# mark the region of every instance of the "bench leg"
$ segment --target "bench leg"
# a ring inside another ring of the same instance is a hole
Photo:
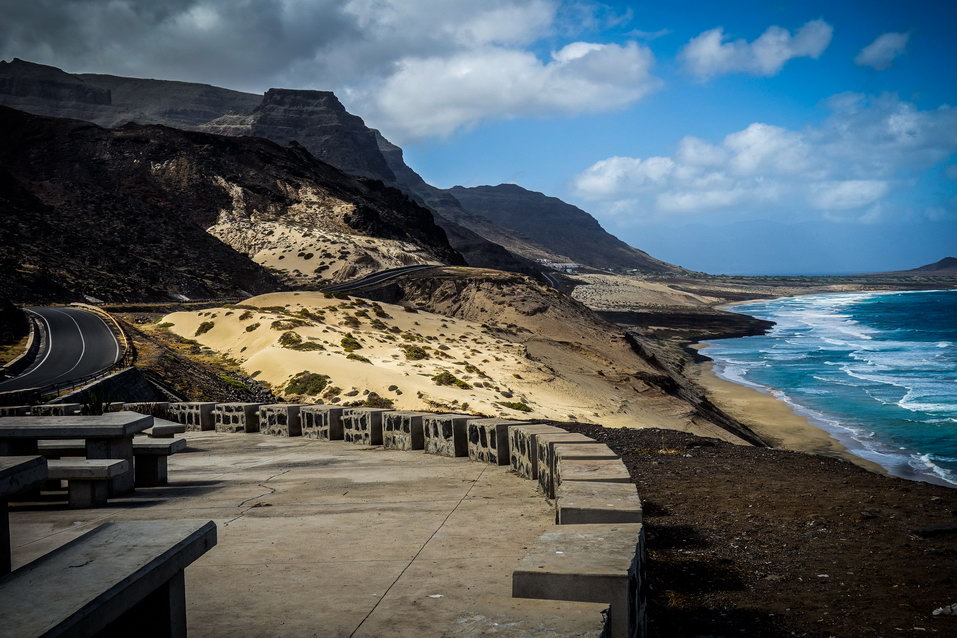
[[[108,626],[100,635],[112,638],[126,638],[134,635],[140,638],[186,638],[187,634],[185,587],[184,571],[179,571],[176,575],[163,584]]]
[[[11,555],[10,532],[8,505],[6,500],[0,500],[0,577],[11,571],[12,560]]]
[[[133,436],[110,439],[87,439],[86,444],[87,459],[126,459],[130,464],[130,470],[110,480],[110,496],[118,496],[133,491],[134,487],[134,472],[133,468],[134,462],[132,442]]]
[[[135,457],[135,487],[152,487],[166,485],[168,482],[168,465],[166,456],[158,455],[141,455]]]
[[[88,508],[107,504],[109,493],[109,481],[101,480],[70,480],[68,483],[68,496],[70,508]]]

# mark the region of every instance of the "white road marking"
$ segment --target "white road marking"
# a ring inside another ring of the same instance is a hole
[[[41,314],[34,311],[28,311],[31,312],[43,320],[47,327],[47,348],[44,357],[29,370],[19,377],[13,377],[16,378],[24,377],[33,373],[42,366],[49,356],[52,350],[52,328],[51,328],[48,320]]]
[[[114,334],[113,334],[111,329],[104,319],[99,315],[94,315],[102,322],[107,331],[113,339],[116,347],[116,352],[113,363],[115,363],[119,360],[120,356],[120,345]]]
[[[86,345],[82,330],[74,317],[69,314],[62,311],[51,308],[52,311],[67,316],[74,323],[78,331],[81,341],[81,352],[75,364],[70,369],[63,373],[54,377],[51,381],[58,379],[72,372],[79,364],[82,360],[86,349]]]

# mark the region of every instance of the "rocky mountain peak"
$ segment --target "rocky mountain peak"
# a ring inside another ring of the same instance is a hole
[[[329,111],[348,115],[345,108],[334,93],[330,91],[271,88],[264,95],[261,103],[255,110],[260,111],[273,106],[288,108],[310,108],[325,111]]]

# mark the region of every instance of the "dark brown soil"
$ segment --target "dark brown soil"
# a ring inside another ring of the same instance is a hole
[[[649,622],[651,636],[904,636],[934,634],[957,637],[957,616],[932,616],[934,609],[957,602],[957,490],[873,474],[845,461],[801,453],[739,446],[674,431],[654,429],[606,429],[599,426],[560,424],[608,444],[627,464],[643,502],[648,547],[647,572],[650,589]]]

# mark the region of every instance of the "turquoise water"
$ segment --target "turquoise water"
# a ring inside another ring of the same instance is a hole
[[[876,462],[898,476],[957,486],[957,291],[916,291],[884,293],[847,293],[803,296],[737,305],[732,310],[777,322],[769,335],[712,341],[703,353],[715,360],[715,371],[723,378],[769,391],[846,444],[853,453]]]

